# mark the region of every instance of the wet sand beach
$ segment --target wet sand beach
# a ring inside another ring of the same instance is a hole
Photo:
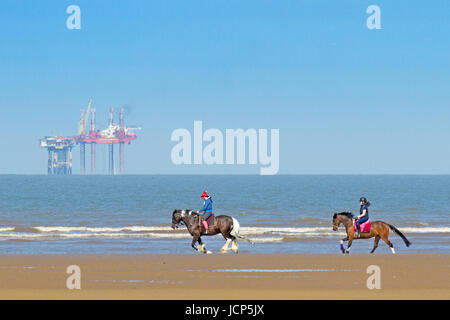
[[[283,254],[272,254],[206,255],[196,254],[172,255],[0,255],[0,299],[194,299],[252,299],[256,300],[281,299],[450,299],[450,254],[411,254],[387,255],[383,254],[367,255]],[[81,289],[68,290],[66,286],[67,278],[71,275],[66,272],[68,265],[78,265],[81,271]],[[371,275],[367,273],[367,268],[371,265],[379,266],[381,273],[381,289],[368,290],[366,282]]]

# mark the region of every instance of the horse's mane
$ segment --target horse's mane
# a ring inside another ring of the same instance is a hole
[[[182,209],[184,210],[179,209],[175,209],[173,213],[178,213],[176,212],[183,213],[181,212],[188,213],[192,213],[190,214],[194,213],[194,211],[190,209]]]
[[[178,213],[184,214],[194,217],[196,217],[200,215],[198,214],[194,211],[190,209],[182,209],[184,210],[179,209],[175,209],[173,213],[173,214]]]
[[[340,213],[335,213],[334,216],[335,217],[338,215],[342,215],[347,217],[351,219],[355,216],[350,212],[342,212]]]

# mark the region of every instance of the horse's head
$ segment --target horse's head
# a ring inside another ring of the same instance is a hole
[[[341,223],[337,217],[337,213],[334,213],[332,222],[333,224],[333,231],[337,231],[340,224]]]
[[[343,220],[350,219],[354,218],[353,217],[353,214],[349,212],[342,212],[340,213],[334,213],[332,222],[333,224],[333,231],[337,231],[341,223],[343,223],[345,224]]]
[[[174,210],[172,216],[172,223],[171,227],[174,229],[177,229],[180,223],[183,222],[183,218],[186,216],[191,214],[192,212],[192,210]]]
[[[181,210],[174,210],[172,216],[172,226],[171,224],[172,229],[177,229],[182,218],[181,215]]]

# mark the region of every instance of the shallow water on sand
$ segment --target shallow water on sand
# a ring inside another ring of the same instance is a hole
[[[421,253],[450,253],[450,176],[356,175],[293,175],[281,176],[231,175],[185,175],[82,176],[10,175],[0,175],[0,254],[15,253],[195,253],[190,246],[191,239],[184,227],[175,231],[170,228],[171,214],[174,209],[200,209],[202,205],[200,194],[205,187],[213,197],[215,215],[228,214],[239,220],[243,233],[255,241],[255,246],[242,242],[240,248],[240,253],[339,253],[339,239],[344,237],[343,229],[333,233],[331,226],[332,213],[344,211],[359,212],[358,198],[365,196],[371,201],[370,214],[371,220],[382,220],[394,225],[404,233],[413,245],[407,249],[400,237],[391,232],[390,238],[398,252]],[[353,253],[370,252],[374,240],[357,240],[351,249]],[[209,250],[217,252],[224,243],[222,236],[204,238]],[[381,242],[376,252],[390,253],[389,248]]]

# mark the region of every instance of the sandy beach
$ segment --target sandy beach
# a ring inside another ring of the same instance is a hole
[[[413,255],[311,255],[307,254],[285,255],[272,254],[242,255],[209,255],[194,254],[190,255],[0,255],[0,299],[193,299],[253,299],[257,300],[278,299],[450,299],[450,255]],[[69,265],[78,265],[81,271],[81,289],[68,290],[66,284],[67,279],[70,275],[65,272]],[[368,290],[366,282],[371,275],[366,272],[369,265],[376,265],[380,267],[381,275],[381,289]]]

